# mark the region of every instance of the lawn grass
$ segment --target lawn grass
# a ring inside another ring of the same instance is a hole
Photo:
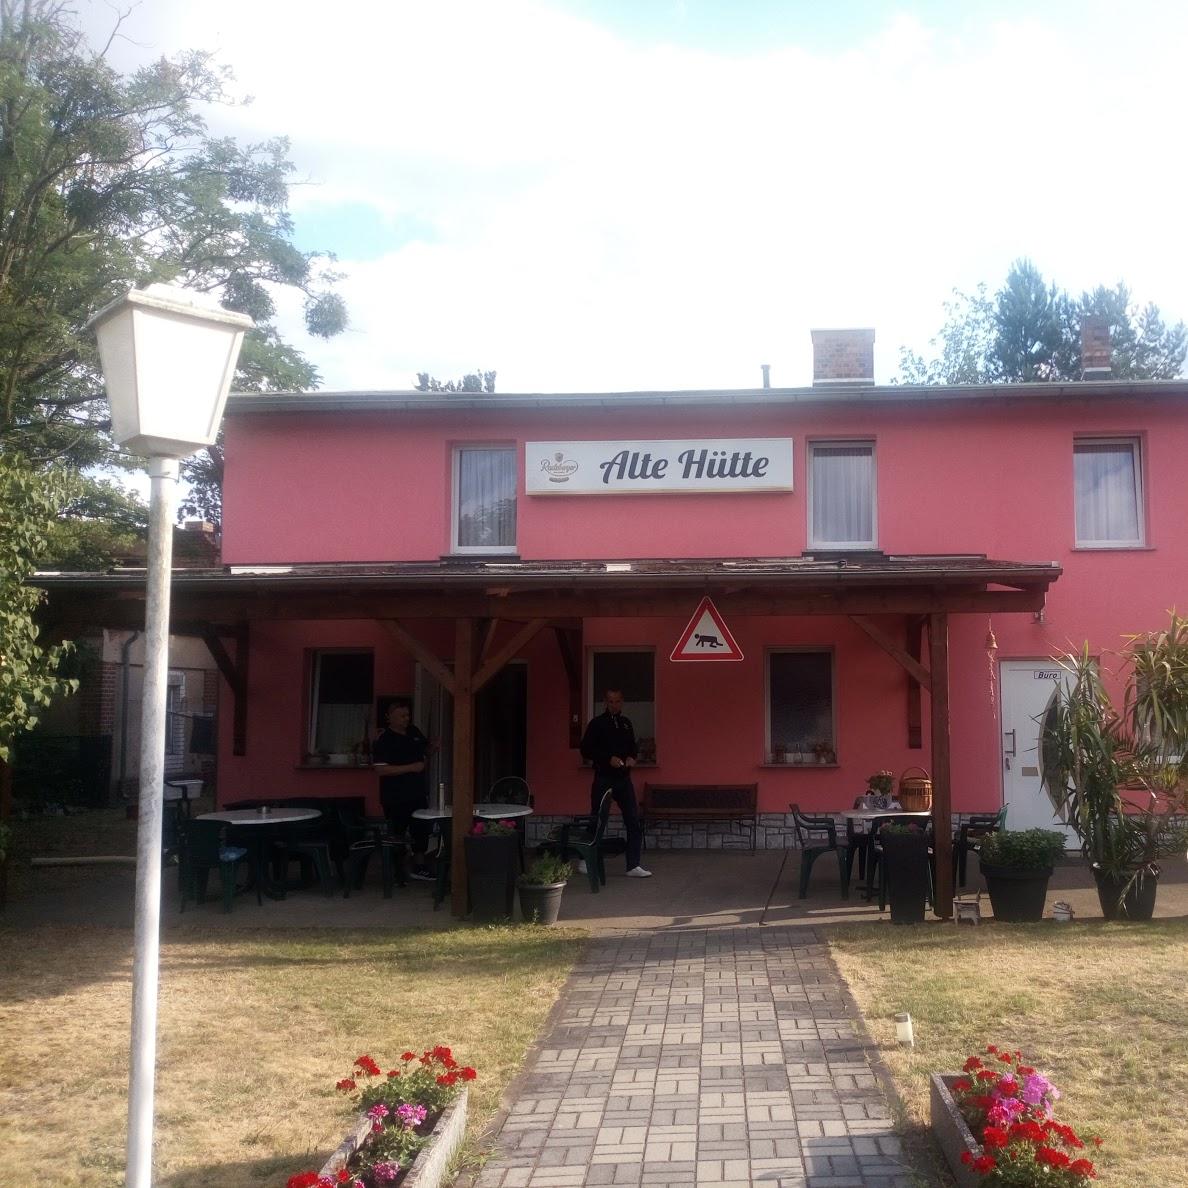
[[[832,953],[850,986],[898,1087],[911,1124],[928,1125],[928,1073],[958,1069],[965,1058],[991,1042],[1017,1049],[1049,1076],[1064,1094],[1057,1115],[1082,1133],[1098,1133],[1106,1141],[1098,1157],[1103,1185],[1188,1187],[1184,1156],[1188,1148],[1188,1029],[1188,921],[1177,919],[1142,924],[996,925],[960,929],[940,925],[911,928],[841,926],[826,934]],[[913,1015],[916,1049],[901,1049],[895,1042],[893,1016],[903,1010]]]
[[[162,1188],[240,1188],[253,1184],[279,1185],[294,1171],[319,1166],[345,1132],[344,1100],[332,1087],[364,1051],[389,1067],[404,1049],[445,1043],[480,1072],[471,1087],[472,1133],[489,1117],[540,1027],[582,946],[581,932],[509,926],[452,930],[251,932],[213,938],[169,938],[162,943],[157,1089],[156,1182]],[[0,1164],[23,1173],[21,1182],[102,1188],[123,1183],[131,971],[131,933],[125,930],[50,927],[0,933],[0,1051]]]

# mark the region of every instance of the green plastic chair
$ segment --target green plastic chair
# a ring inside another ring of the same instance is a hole
[[[184,912],[187,899],[194,898],[196,902],[203,903],[210,869],[219,870],[223,896],[223,909],[226,914],[231,911],[236,885],[236,871],[240,863],[248,864],[248,852],[244,847],[224,845],[225,824],[218,821],[187,820],[179,823],[181,842],[180,850],[182,889],[180,908]]]
[[[806,898],[812,866],[820,855],[832,852],[837,854],[842,898],[848,898],[850,869],[847,844],[838,842],[836,821],[831,817],[810,816],[803,813],[795,802],[789,806],[793,814],[794,826],[801,852],[801,861],[798,898]]]
[[[605,863],[601,844],[608,822],[612,789],[607,789],[602,796],[597,814],[574,817],[572,821],[561,825],[555,843],[563,860],[567,858],[570,850],[575,851],[586,864],[586,872],[592,892],[596,893],[606,884]]]
[[[954,838],[953,853],[954,885],[965,888],[967,880],[967,861],[969,852],[980,853],[982,839],[990,834],[1005,829],[1005,826],[1009,804],[1004,804],[997,814],[972,815],[969,820],[961,824]]]

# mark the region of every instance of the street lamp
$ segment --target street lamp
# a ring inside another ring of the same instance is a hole
[[[173,516],[180,459],[215,441],[244,333],[255,324],[249,316],[225,310],[194,293],[156,283],[145,290],[134,290],[97,312],[87,325],[96,332],[116,442],[149,459],[150,497],[136,880],[132,1019],[126,1183],[130,1188],[149,1188],[152,1181],[153,1112],[159,960],[161,854]]]

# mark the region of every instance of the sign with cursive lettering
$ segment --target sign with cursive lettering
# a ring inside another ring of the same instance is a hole
[[[526,493],[530,495],[585,495],[663,492],[698,492],[791,491],[793,487],[793,443],[791,438],[736,439],[712,439],[649,441],[525,442]]]

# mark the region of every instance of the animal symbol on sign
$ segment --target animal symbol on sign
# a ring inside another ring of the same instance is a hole
[[[695,633],[693,637],[696,646],[700,648],[709,648],[716,649],[724,646],[718,636],[713,634],[697,634]]]

